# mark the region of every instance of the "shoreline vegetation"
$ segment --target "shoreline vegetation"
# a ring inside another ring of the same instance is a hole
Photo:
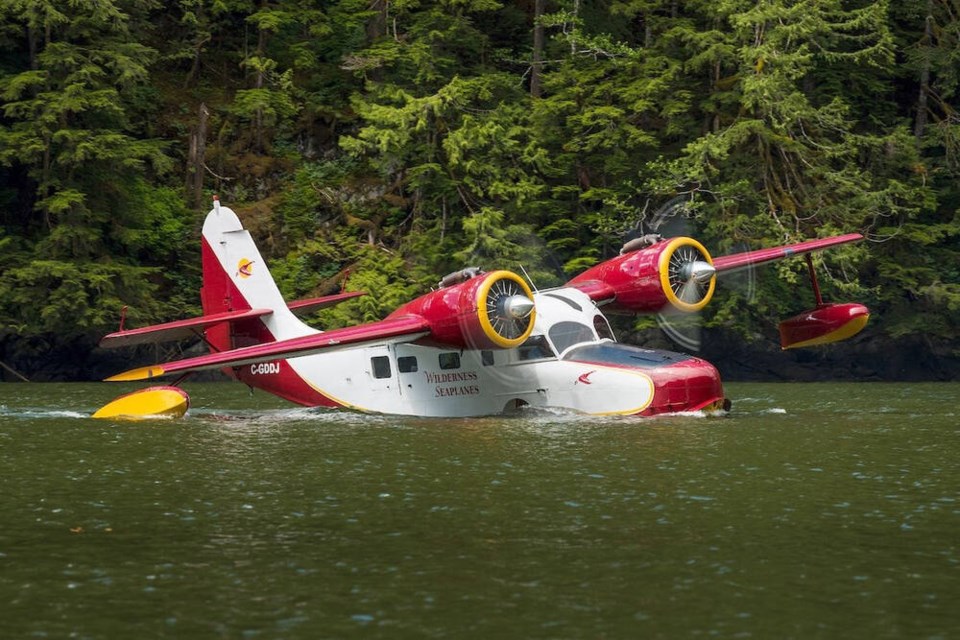
[[[116,329],[124,305],[128,328],[199,314],[199,229],[214,193],[240,214],[289,300],[349,290],[371,293],[315,315],[310,322],[325,329],[378,319],[464,265],[525,270],[540,289],[555,285],[616,252],[627,238],[653,230],[697,237],[714,255],[844,232],[862,232],[868,240],[816,255],[825,299],[864,302],[873,312],[866,330],[848,343],[798,352],[779,351],[775,324],[813,303],[802,260],[760,268],[752,279],[724,281],[703,316],[703,354],[730,380],[822,379],[951,380],[960,376],[960,17],[947,0],[708,2],[664,0],[481,0],[404,2],[343,0],[15,0],[0,7],[0,381],[87,380],[194,345],[164,345],[134,352],[108,353],[95,347],[100,336]],[[660,335],[652,318],[616,318],[622,341],[681,350]]]

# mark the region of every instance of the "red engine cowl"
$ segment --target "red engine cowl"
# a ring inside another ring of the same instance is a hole
[[[615,297],[610,306],[611,310],[635,313],[655,313],[668,306],[686,312],[699,311],[710,301],[714,291],[716,279],[711,256],[697,240],[678,236],[606,261],[587,270],[570,281],[569,285],[588,285],[599,282],[610,288]]]
[[[502,270],[482,274],[455,285],[442,288],[417,298],[394,311],[388,318],[406,315],[417,315],[427,320],[431,330],[430,340],[457,347],[477,349],[517,347],[528,338],[533,329],[535,318],[533,295],[529,287],[517,274]]]

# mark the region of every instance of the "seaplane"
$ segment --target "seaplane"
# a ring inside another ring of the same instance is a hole
[[[538,290],[514,271],[466,268],[442,278],[436,287],[374,322],[324,331],[308,326],[300,316],[367,294],[349,292],[290,302],[285,301],[254,242],[234,211],[215,200],[202,228],[202,286],[200,292],[203,316],[137,328],[123,328],[102,338],[101,347],[116,348],[162,341],[201,339],[209,351],[203,355],[138,367],[107,378],[111,381],[152,381],[169,376],[179,376],[171,385],[154,386],[119,397],[93,414],[102,418],[182,416],[189,406],[189,395],[178,386],[187,374],[216,369],[239,381],[302,406],[431,417],[492,416],[526,407],[564,410],[595,415],[650,416],[688,412],[725,412],[731,408],[716,367],[698,356],[619,343],[605,315],[609,313],[652,314],[670,310],[684,314],[697,313],[711,301],[718,277],[768,262],[805,255],[817,305],[779,324],[783,349],[831,343],[851,337],[865,327],[870,311],[860,303],[825,303],[822,299],[810,253],[863,239],[857,232],[792,244],[713,257],[697,239],[646,234],[625,244],[619,255],[595,265],[556,288]]]

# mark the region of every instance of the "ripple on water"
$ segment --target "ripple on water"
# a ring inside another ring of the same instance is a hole
[[[5,491],[0,496],[0,601],[5,602],[3,627],[10,637],[122,637],[131,618],[185,637],[225,636],[346,637],[394,626],[402,636],[539,637],[684,637],[692,635],[791,637],[948,637],[960,620],[953,610],[960,556],[955,534],[960,524],[960,441],[955,416],[960,400],[950,386],[906,392],[817,385],[738,385],[732,413],[714,421],[695,414],[642,419],[528,411],[504,418],[418,419],[268,405],[226,384],[201,390],[214,398],[197,403],[186,419],[149,428],[84,420],[85,393],[46,409],[37,397],[4,396],[0,422],[5,464]]]
[[[0,417],[24,421],[46,419],[85,419],[90,417],[90,414],[69,410],[54,410],[41,408],[31,407],[12,409],[4,405],[0,405]]]

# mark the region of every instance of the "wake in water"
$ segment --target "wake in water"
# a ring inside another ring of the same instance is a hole
[[[35,420],[39,419],[80,418],[89,418],[91,414],[68,410],[45,409],[32,407],[18,408],[10,408],[5,405],[0,405],[0,417],[14,419]]]
[[[476,427],[485,423],[510,424],[524,423],[529,426],[566,424],[593,425],[656,424],[671,421],[693,419],[727,418],[732,413],[722,410],[667,413],[651,417],[612,415],[601,416],[585,414],[567,409],[548,407],[542,408],[526,406],[505,414],[463,418],[405,416],[369,413],[339,409],[296,407],[273,409],[220,409],[209,407],[193,407],[181,418],[166,416],[154,416],[147,418],[113,419],[96,420],[100,423],[109,424],[124,423],[175,422],[188,424],[205,423],[249,426],[312,422],[350,426],[380,426],[392,427],[418,425],[435,425],[447,428],[468,425]],[[12,407],[0,404],[0,418],[19,420],[70,419],[91,419],[91,412],[33,407]],[[769,408],[759,413],[786,414],[785,409]]]

